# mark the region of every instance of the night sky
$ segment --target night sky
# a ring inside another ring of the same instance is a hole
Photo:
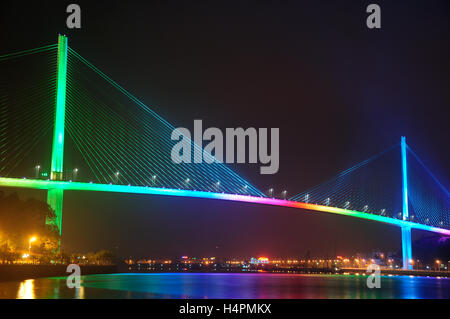
[[[446,186],[450,178],[449,127],[450,85],[450,1],[228,1],[77,1],[82,10],[82,29],[67,30],[65,9],[69,1],[24,3],[3,0],[0,11],[0,54],[56,43],[58,32],[69,36],[69,45],[174,125],[192,128],[194,119],[203,119],[204,127],[280,127],[280,171],[275,175],[259,175],[259,165],[233,165],[234,169],[263,191],[272,187],[279,193],[286,188],[290,196],[324,181],[341,171],[396,143],[405,134],[408,143]],[[284,208],[262,207],[249,204],[179,198],[118,194],[65,192],[63,223],[63,248],[68,251],[91,251],[99,249],[116,249],[123,256],[235,255],[304,256],[308,249],[314,257],[366,252],[376,249],[395,251],[400,249],[400,230],[394,227],[351,218]],[[382,12],[382,30],[371,30],[366,27],[366,6],[371,3],[380,4]],[[44,193],[36,191],[32,194],[44,199]]]

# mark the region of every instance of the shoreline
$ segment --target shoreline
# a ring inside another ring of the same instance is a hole
[[[369,275],[365,269],[353,268],[340,269],[339,271],[332,272],[325,269],[283,269],[263,271],[238,271],[240,270],[227,271],[149,271],[133,269],[124,269],[118,265],[80,265],[82,275],[108,274],[127,273],[141,274],[188,273],[210,273],[259,274],[308,274],[312,275],[329,274],[345,276],[348,275]],[[64,277],[70,275],[66,271],[67,265],[28,265],[4,264],[0,266],[0,282],[15,281],[20,281],[30,279],[35,279],[49,277]],[[404,276],[427,277],[443,277],[450,278],[450,272],[446,271],[407,270],[397,270],[381,269],[381,276]]]
[[[66,271],[68,265],[34,265],[24,264],[26,265],[18,264],[0,264],[0,282],[17,281],[49,277],[61,277],[69,275]],[[117,265],[80,265],[81,271],[82,274],[87,275],[100,274],[117,273],[118,269]]]

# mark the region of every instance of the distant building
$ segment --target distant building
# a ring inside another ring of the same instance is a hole
[[[250,261],[251,264],[267,264],[269,263],[269,259],[266,257],[261,257],[257,258],[257,259],[252,257]]]

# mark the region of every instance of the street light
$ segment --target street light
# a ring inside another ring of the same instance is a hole
[[[31,253],[31,244],[36,241],[37,238],[34,236],[30,238],[29,241],[29,256]]]
[[[36,171],[36,179],[40,178],[39,177],[40,167],[41,169],[40,165],[38,165],[35,167]]]
[[[439,261],[441,260],[436,260],[436,270],[439,270],[441,262]]]

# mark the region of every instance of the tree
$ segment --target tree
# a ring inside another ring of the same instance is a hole
[[[39,242],[35,244],[35,249],[45,249],[55,250],[55,244],[59,239],[58,231],[53,227],[47,225],[45,220],[55,218],[55,213],[46,202],[33,199],[21,200],[15,192],[6,196],[1,191],[0,196],[0,245],[4,251],[13,250],[24,250],[28,248],[29,240],[30,236],[36,236]]]

